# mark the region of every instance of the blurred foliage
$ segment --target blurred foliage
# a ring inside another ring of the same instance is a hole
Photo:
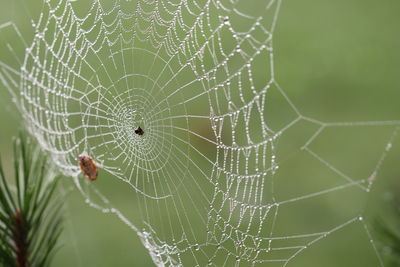
[[[375,227],[379,235],[379,238],[382,242],[388,249],[389,255],[387,259],[388,266],[396,267],[400,265],[400,230],[399,226],[400,226],[400,198],[395,198],[391,203],[391,208],[390,212],[392,213],[393,221],[389,221],[388,219],[380,219],[375,223]]]

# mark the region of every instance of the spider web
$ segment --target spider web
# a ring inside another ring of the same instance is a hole
[[[183,0],[123,2],[117,1],[111,3],[58,0],[44,2],[39,16],[32,16],[32,34],[23,37],[13,21],[0,25],[3,36],[15,36],[21,42],[5,43],[10,52],[0,63],[0,79],[12,95],[30,132],[50,155],[63,174],[72,178],[88,204],[106,213],[113,213],[135,231],[157,266],[276,266],[285,266],[307,248],[343,228],[357,225],[371,242],[369,246],[375,253],[378,264],[383,265],[360,209],[346,220],[323,225],[323,229],[306,233],[294,226],[282,229],[285,207],[318,201],[319,197],[343,192],[349,188],[368,193],[397,134],[398,121],[368,122],[325,122],[303,115],[276,80],[274,73],[273,35],[281,4],[280,0],[260,1],[251,5],[246,1],[189,1]],[[313,144],[332,129],[371,127],[390,127],[391,134],[371,171],[362,178],[347,174],[313,149]],[[281,147],[293,137],[293,129],[306,123],[310,129],[296,147],[310,159],[310,168],[323,168],[329,178],[319,187],[297,192],[293,189],[277,190],[281,171],[290,156]],[[91,184],[81,177],[77,159],[80,154],[87,154],[94,159],[100,169],[99,180]],[[111,188],[118,188],[125,197],[122,201]],[[126,210],[119,203],[131,202],[132,208]],[[143,136],[134,132],[139,126],[144,130]],[[280,103],[278,109],[274,107],[274,101]]]

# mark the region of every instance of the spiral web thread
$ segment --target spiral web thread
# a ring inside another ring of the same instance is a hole
[[[13,63],[0,61],[0,79],[12,94],[28,128],[64,174],[71,177],[90,205],[107,213],[114,213],[136,232],[157,266],[263,266],[267,263],[285,266],[307,247],[350,225],[358,225],[369,239],[379,265],[383,264],[363,217],[357,216],[319,232],[276,234],[276,222],[281,210],[287,205],[354,187],[368,193],[396,134],[395,130],[370,176],[360,180],[347,175],[313,150],[310,145],[327,129],[339,127],[390,126],[397,129],[399,121],[367,122],[324,122],[303,115],[278,84],[274,77],[272,38],[281,0],[259,1],[253,7],[245,1],[188,1],[182,0],[125,2],[117,0],[110,8],[96,0],[86,7],[81,1],[44,1],[39,17],[32,19],[33,38],[30,42],[24,39],[13,22],[0,25],[1,30],[13,32],[20,41],[21,47],[11,43],[7,44]],[[277,141],[300,122],[310,122],[317,128],[300,148],[336,175],[338,185],[321,190],[284,199],[275,194],[274,181],[278,170]],[[113,195],[99,185],[85,181],[80,175],[77,158],[82,153],[93,158],[100,169],[99,184],[108,173],[112,180],[128,187],[138,206],[140,216],[134,218],[114,205]],[[281,97],[293,116],[276,130],[269,125],[269,118],[275,115],[267,111],[272,90]],[[145,131],[142,136],[134,132],[139,126]]]

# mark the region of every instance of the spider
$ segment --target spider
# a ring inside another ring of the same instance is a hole
[[[135,131],[135,135],[136,134],[140,136],[142,136],[144,133],[143,129],[139,126]]]
[[[95,181],[98,175],[98,170],[96,164],[92,158],[90,156],[82,154],[82,155],[79,156],[79,165],[81,170],[83,174],[89,181]]]

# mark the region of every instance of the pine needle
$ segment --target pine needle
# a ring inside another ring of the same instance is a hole
[[[31,144],[29,139],[24,138],[22,135],[14,141],[14,176],[15,188],[9,184],[11,180],[7,180],[0,163],[0,265],[14,267],[23,267],[48,266],[56,249],[57,241],[62,231],[61,220],[60,201],[55,201],[53,196],[59,179],[49,167],[51,165],[41,152],[38,147]]]

